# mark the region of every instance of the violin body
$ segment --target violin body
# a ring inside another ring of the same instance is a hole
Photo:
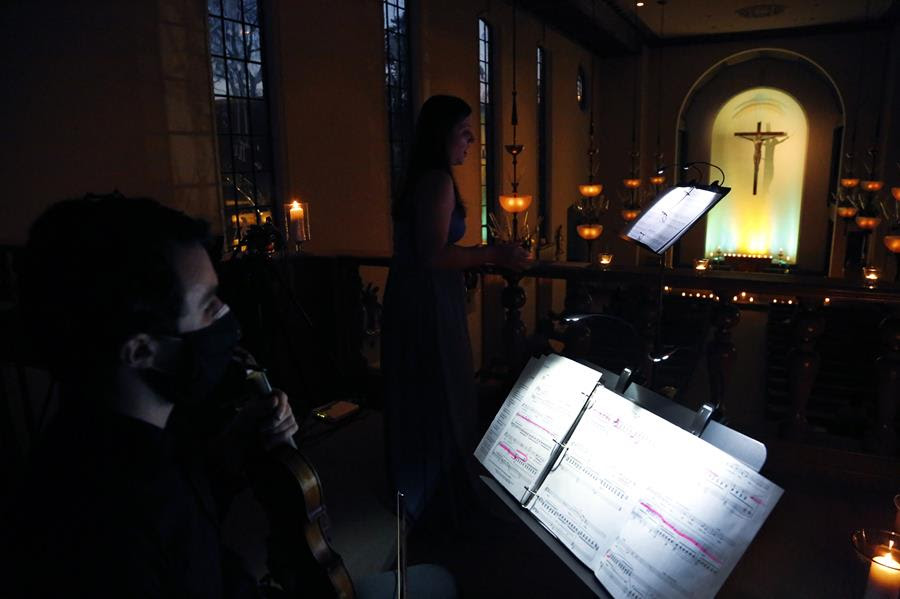
[[[339,599],[353,599],[355,595],[353,584],[340,556],[330,545],[328,531],[330,526],[321,483],[315,468],[292,443],[273,448],[259,457],[248,470],[254,494],[266,513],[269,521],[270,534],[267,544],[269,574],[289,598],[312,597],[335,597]],[[252,366],[245,370],[245,380],[252,393],[262,397],[273,391],[263,370],[257,368],[251,356],[244,351],[242,359],[245,366]]]
[[[352,599],[355,595],[353,584],[340,556],[331,546],[328,533],[329,521],[320,481],[315,469],[300,452],[289,446],[284,445],[271,450],[251,468],[251,479],[254,494],[262,505],[269,519],[270,531],[268,542],[268,566],[270,575],[281,587],[288,597],[336,597],[340,599]]]

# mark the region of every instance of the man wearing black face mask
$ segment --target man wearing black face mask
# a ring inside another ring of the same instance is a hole
[[[204,247],[206,225],[148,199],[129,199],[117,195],[64,201],[47,211],[31,228],[22,278],[22,305],[49,368],[60,384],[60,412],[33,458],[32,474],[0,526],[5,572],[0,579],[2,596],[61,596],[194,597],[257,596],[255,583],[221,544],[219,530],[225,500],[203,454],[198,422],[213,412],[212,391],[224,374],[240,336],[236,318],[217,296],[217,277]],[[288,442],[298,429],[285,394],[278,391],[245,407],[231,431],[248,432],[262,449]]]

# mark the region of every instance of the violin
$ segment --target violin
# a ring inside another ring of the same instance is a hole
[[[314,467],[292,442],[273,448],[257,459],[249,469],[252,490],[269,519],[270,535],[267,541],[268,553],[267,563],[270,575],[287,597],[335,597],[341,599],[354,599],[355,591],[350,576],[340,556],[331,546],[329,538],[329,520],[320,479]],[[246,379],[260,397],[273,392],[264,371],[253,364],[246,366]]]

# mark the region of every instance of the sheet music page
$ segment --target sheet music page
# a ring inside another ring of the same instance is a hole
[[[664,250],[672,241],[677,239],[685,229],[698,219],[716,198],[718,194],[707,190],[696,188],[675,187],[670,190],[654,204],[638,219],[627,233],[628,237],[642,243],[658,253]]]
[[[633,408],[640,408],[602,386],[594,394],[592,408],[587,411],[569,442],[567,451],[557,468],[547,478],[532,509],[536,517],[582,561],[591,566],[600,549],[610,545],[626,517],[644,482],[638,475],[645,459],[641,454],[646,450],[641,442],[645,436],[629,423],[630,419],[611,414],[600,407],[621,400]]]
[[[551,354],[539,361],[533,359],[525,369],[476,450],[475,455],[492,475],[517,499],[521,500],[526,489],[532,486],[554,447],[554,440],[561,439],[573,422],[584,404],[586,397],[601,374],[579,363]]]
[[[602,584],[616,598],[712,597],[719,589],[782,494],[781,489],[729,455],[608,390],[598,388],[592,408],[583,417],[558,468],[548,476],[532,509],[533,514],[582,561],[591,567]]]

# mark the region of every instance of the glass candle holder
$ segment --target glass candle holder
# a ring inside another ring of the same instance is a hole
[[[603,225],[599,224],[583,224],[577,226],[577,232],[580,237],[588,241],[591,241],[599,238],[603,231]]]
[[[578,186],[579,192],[583,197],[596,197],[601,193],[603,189],[603,184],[590,183],[588,184],[582,184]]]
[[[900,534],[893,532],[874,529],[860,529],[851,534],[851,543],[861,560],[869,564],[869,570],[867,583],[863,599],[896,599],[900,590]]]
[[[846,219],[854,218],[859,210],[854,206],[837,206],[837,213],[838,217]]]
[[[856,223],[859,228],[865,231],[871,231],[875,229],[879,226],[881,222],[881,218],[877,216],[865,216],[857,215],[855,218]]]
[[[603,225],[594,223],[586,224],[577,225],[576,230],[578,235],[587,242],[588,248],[588,256],[587,261],[589,264],[593,264],[593,244],[596,239],[599,238],[603,231]]]
[[[879,191],[883,188],[884,182],[877,180],[864,180],[860,182],[860,186],[864,191],[871,192],[875,192]]]
[[[598,255],[598,263],[601,268],[608,268],[611,264],[613,260],[614,256],[612,253],[602,253]]]
[[[621,211],[621,215],[624,221],[631,222],[635,220],[641,213],[641,209],[624,209]]]
[[[302,243],[310,240],[310,224],[309,203],[295,200],[288,204],[284,204],[284,210],[283,212],[286,229],[286,240],[289,246],[292,242],[299,252]]]
[[[884,244],[887,249],[891,252],[896,254],[900,253],[900,234],[894,234],[892,235],[885,235],[883,239]]]
[[[697,271],[705,271],[709,269],[709,259],[705,258],[699,258],[694,260],[694,269]]]
[[[876,266],[864,266],[862,269],[864,279],[869,282],[874,282],[878,280],[880,276],[881,272],[880,267]]]

